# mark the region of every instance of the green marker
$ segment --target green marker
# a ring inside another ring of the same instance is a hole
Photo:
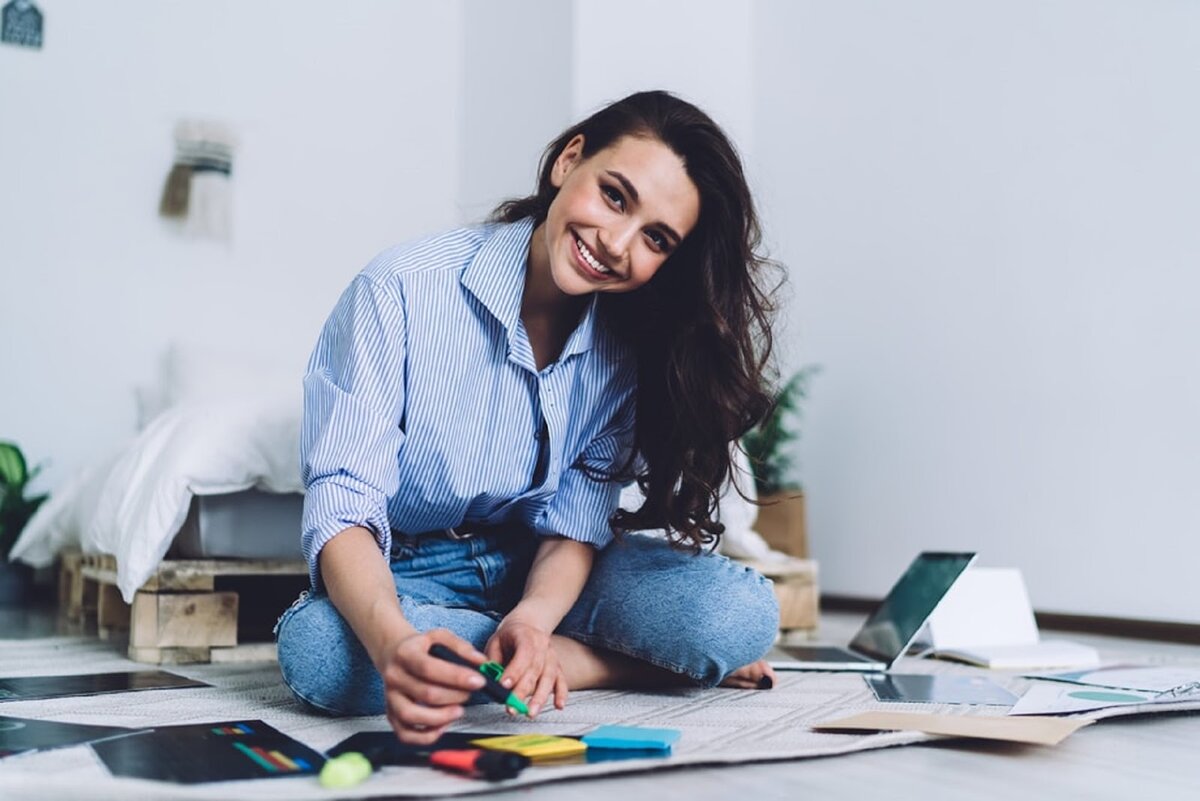
[[[495,662],[487,662],[477,667],[442,644],[434,644],[430,650],[430,654],[440,659],[476,670],[483,674],[486,682],[483,689],[490,697],[523,715],[530,717],[528,706],[514,693],[508,691],[498,681],[503,672],[504,667]]]

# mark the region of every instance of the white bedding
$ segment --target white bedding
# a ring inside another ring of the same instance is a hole
[[[127,603],[156,569],[184,521],[193,495],[220,494],[254,488],[272,492],[302,492],[298,455],[301,401],[272,396],[251,399],[189,402],[172,407],[155,418],[142,432],[114,455],[82,473],[52,495],[26,527],[10,556],[36,566],[49,565],[63,546],[77,543],[84,552],[114,554],[118,567],[118,586]]]

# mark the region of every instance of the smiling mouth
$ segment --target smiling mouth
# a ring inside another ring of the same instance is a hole
[[[573,236],[575,242],[576,250],[582,261],[591,271],[605,278],[611,278],[618,277],[616,273],[598,260],[582,240],[577,236]]]

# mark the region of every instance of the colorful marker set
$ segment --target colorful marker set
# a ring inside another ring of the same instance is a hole
[[[309,762],[299,757],[290,758],[278,750],[268,751],[261,747],[249,747],[241,742],[234,742],[233,747],[254,761],[261,767],[271,773],[288,772],[312,772],[312,767]]]

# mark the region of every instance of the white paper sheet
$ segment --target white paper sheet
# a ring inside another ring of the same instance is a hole
[[[1169,692],[1177,696],[1193,693],[1200,693],[1200,668],[1180,666],[1113,664],[1089,670],[1062,672],[1027,674],[1027,677],[1089,686],[1161,693]]]
[[[1009,716],[1032,715],[1050,715],[1071,713],[1154,702],[1157,694],[1107,688],[1093,688],[1057,683],[1034,682],[1017,703],[1008,712]]]

